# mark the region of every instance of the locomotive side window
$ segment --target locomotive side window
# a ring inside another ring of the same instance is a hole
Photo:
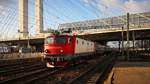
[[[59,37],[55,38],[55,40],[56,43],[65,44],[66,42],[66,38],[64,37]]]
[[[71,44],[73,40],[73,38],[71,37],[69,38],[68,39],[68,43]]]
[[[46,37],[45,43],[48,44],[54,43],[54,38],[50,37],[48,37],[47,39]]]
[[[82,41],[82,45],[84,45],[84,41]]]

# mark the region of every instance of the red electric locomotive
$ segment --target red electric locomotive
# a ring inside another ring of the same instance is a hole
[[[47,67],[52,67],[50,68],[59,67],[66,67],[79,62],[83,58],[86,56],[89,56],[94,54],[95,50],[95,43],[90,41],[85,40],[78,38],[74,35],[73,36],[71,35],[49,35],[51,36],[47,36],[45,39],[44,51],[45,53],[44,57],[46,61]]]

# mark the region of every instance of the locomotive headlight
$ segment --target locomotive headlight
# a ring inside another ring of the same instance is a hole
[[[45,53],[49,52],[47,51],[49,50],[45,50]]]
[[[63,52],[63,50],[60,50],[60,52]]]
[[[45,53],[50,53],[50,51],[49,50],[45,50]]]

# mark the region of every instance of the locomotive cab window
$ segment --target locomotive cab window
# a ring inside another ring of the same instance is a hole
[[[50,44],[54,43],[54,38],[53,37],[49,37],[45,39],[45,44]]]
[[[78,40],[76,40],[76,41],[78,45]]]
[[[52,43],[65,44],[67,42],[65,37],[47,37],[45,40],[45,44],[54,44]]]
[[[71,37],[68,38],[68,43],[71,44],[73,40],[73,38]]]
[[[56,43],[65,44],[67,43],[65,42],[67,42],[65,37],[56,37],[55,40]]]
[[[84,41],[82,41],[82,45],[84,45]]]

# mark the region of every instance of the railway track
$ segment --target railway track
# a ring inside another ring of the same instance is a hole
[[[26,73],[18,75],[15,77],[8,79],[9,80],[0,81],[0,84],[22,84],[23,82],[24,81],[28,79],[29,77],[30,79],[32,75],[32,79],[34,75],[35,77],[35,73],[37,75],[39,75],[39,73],[43,73],[48,70],[44,68],[45,69],[40,69]]]
[[[44,84],[47,83],[48,81],[50,81],[54,84],[56,83],[56,81],[54,82],[54,80],[57,80],[54,78],[57,76],[61,77],[61,74],[63,74],[65,72],[69,71],[69,70],[73,70],[79,66],[73,66],[74,67],[64,68],[64,69],[56,69],[56,70],[52,70],[52,71],[47,72],[37,76],[38,77],[32,78],[32,79],[28,80],[22,84]],[[57,81],[58,82],[58,81]],[[51,84],[51,83],[50,84]]]
[[[101,80],[100,79],[102,75],[108,67],[110,67],[110,63],[107,61],[105,60],[108,60],[109,56],[104,57],[102,56],[99,61],[100,61],[97,65],[98,60],[96,61],[90,61],[91,63],[87,64],[89,63],[82,64],[75,66],[64,69],[53,69],[55,70],[44,68],[46,67],[39,68],[35,65],[29,67],[24,68],[24,70],[15,76],[11,77],[10,78],[6,80],[0,81],[0,84],[48,84],[46,83],[51,84],[74,84],[89,83],[93,84],[93,83],[97,82],[96,80],[99,80]],[[84,73],[86,77],[85,80],[84,78]],[[100,68],[99,66],[97,70],[97,67],[100,65]],[[84,79],[85,81],[82,80],[82,82],[81,79]],[[99,71],[99,69],[103,69]],[[92,74],[94,75],[90,75],[90,73]],[[100,73],[101,75],[97,75]],[[94,79],[97,79],[95,80],[94,82]],[[105,70],[103,70],[104,68]],[[17,69],[16,71],[18,71]],[[78,80],[79,78],[80,80]],[[98,81],[99,83],[100,81]],[[93,66],[95,67],[92,67]],[[90,68],[91,67],[93,68]]]
[[[47,80],[46,79],[43,83],[39,83],[41,84],[45,83],[52,84],[67,84],[68,81],[77,76],[82,72],[86,71],[84,70],[88,68],[88,66],[92,66],[92,64],[84,65],[86,64],[81,64],[79,65],[75,65],[77,66],[70,67],[64,70],[60,71],[60,72],[48,77]],[[34,84],[36,84],[35,82]]]
[[[25,63],[20,63],[13,65],[7,65],[3,67],[0,68],[0,71],[5,71],[14,69],[22,67],[27,66],[34,64],[40,64],[42,62],[23,62]]]
[[[10,65],[8,64],[5,66],[1,68],[0,69],[0,82],[11,79],[12,78],[19,76],[17,75],[25,74],[25,73],[39,69],[45,68],[47,66],[44,66],[44,63],[40,61],[36,61],[35,60],[31,61],[24,61],[23,63],[23,61],[15,63],[14,62],[12,66],[12,62]]]
[[[77,77],[68,82],[68,84],[100,84],[98,83],[102,84],[103,80],[104,80],[105,76],[112,67],[113,65],[113,61],[115,60],[111,59],[107,60],[109,61],[104,60],[92,67]]]
[[[92,64],[88,64],[86,67],[84,63],[83,64],[71,66],[67,68],[63,69],[59,69],[47,72],[37,76],[34,78],[34,77],[29,80],[28,80],[25,82],[21,84],[44,84],[48,83],[52,84],[50,83],[54,84],[59,83],[63,83],[63,81],[65,81],[65,77],[67,78],[70,77],[68,78],[73,77],[74,79],[75,76],[79,74],[79,72],[82,72],[86,69],[84,68],[89,68],[87,67],[92,66]],[[79,68],[82,68],[82,70],[79,70]],[[74,72],[76,74],[72,75]],[[61,80],[61,78],[64,79],[64,80]],[[72,73],[70,74],[67,73]],[[65,84],[65,82],[64,83]]]
[[[24,73],[34,70],[42,68],[44,68],[43,64],[39,63],[36,64],[28,65],[27,65],[15,68],[9,69],[10,70],[1,71],[0,73],[0,77],[10,78],[17,75],[17,74]]]
[[[55,71],[51,70],[53,71],[48,71],[50,70],[46,68],[45,63],[44,63],[40,61],[30,60],[32,61],[19,61],[18,63],[18,61],[15,63],[8,63],[1,65],[2,67],[0,71],[0,84],[25,84],[29,82],[37,79],[50,74],[56,72],[56,69]]]
[[[29,71],[31,72],[25,72],[27,73],[24,72],[17,75],[13,77],[6,80],[0,81],[0,84],[27,84],[34,80],[47,76],[57,71],[58,70],[51,70],[51,71],[48,69],[44,67],[42,68],[37,69],[33,70],[30,70],[32,71],[28,70]]]
[[[70,67],[66,69],[59,71],[56,73],[50,74],[50,75],[46,77],[46,76],[41,79],[40,78],[37,80],[31,81],[27,83],[30,84],[67,84],[71,81],[69,80],[72,80],[79,76],[83,73],[88,69],[98,63],[96,62],[98,61],[107,60],[108,57],[107,56],[105,57],[101,56],[103,57],[101,57],[98,59],[99,58],[92,60],[89,61],[92,63],[87,63],[78,65],[76,66]]]
[[[14,60],[12,61],[12,60],[8,61],[5,62],[5,61],[2,61],[0,60],[0,62],[1,63],[0,66],[1,67],[0,70],[3,70],[3,69],[12,69],[12,68],[21,67],[22,65],[26,65],[26,64],[33,64],[34,63],[40,62],[38,60],[28,61],[27,60],[17,60],[15,61]],[[3,63],[4,62],[4,63]]]
[[[59,70],[51,70],[53,71],[49,71],[41,74],[36,77],[35,77],[31,79],[29,79],[22,84],[31,84],[36,82],[34,81],[36,81],[49,76],[55,73],[59,72]],[[39,83],[38,82],[38,84],[39,84]]]

